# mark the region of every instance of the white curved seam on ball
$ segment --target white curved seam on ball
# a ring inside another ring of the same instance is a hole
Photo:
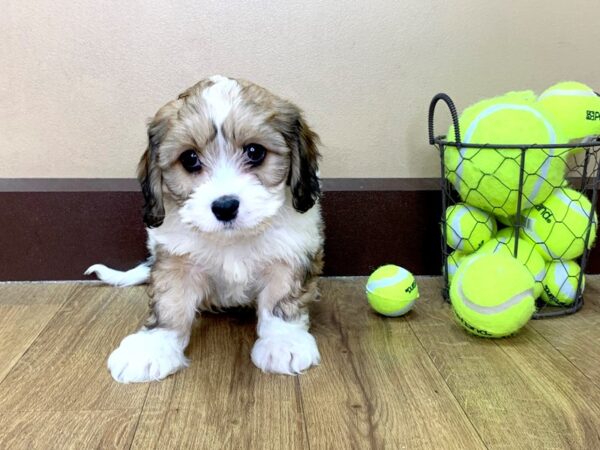
[[[564,193],[559,191],[556,195],[565,205],[570,210],[572,210],[584,217],[586,220],[589,216],[589,213],[587,213],[579,201],[571,198]]]
[[[468,300],[464,293],[462,285],[459,285],[459,296],[464,306],[480,314],[487,315],[495,314],[503,312],[511,307],[520,303],[529,296],[534,297],[533,288],[528,289],[520,293],[515,295],[506,301],[499,305],[493,306],[486,306],[478,305]]]
[[[596,97],[596,95],[593,91],[575,90],[560,89],[556,89],[543,93],[538,99],[538,101],[549,97],[560,96],[575,96],[592,97]]]
[[[478,258],[476,257],[472,257],[474,258],[467,258],[465,262],[463,262],[462,267],[461,267],[463,271],[466,271]],[[457,283],[460,287],[462,283],[463,275],[459,277],[454,279],[453,283]]]
[[[495,247],[493,253],[498,253],[496,252],[500,251],[502,245],[506,245],[508,248],[508,238],[503,237],[501,238],[496,238],[498,242]]]
[[[450,263],[448,266],[448,274],[454,276],[458,268],[458,264],[454,263]]]
[[[536,220],[527,216],[524,230],[525,234],[539,246],[543,246],[543,250],[553,259],[559,259],[559,256],[554,253],[548,246],[545,242],[539,235],[538,233],[534,231],[535,224]]]
[[[451,224],[451,228],[453,237],[452,236],[451,245],[453,248],[457,248],[462,239],[460,234],[456,231],[454,226],[452,224],[458,224],[460,230],[460,223],[463,217],[468,209],[465,204],[465,208],[461,208],[458,212],[454,213],[453,221],[452,219]]]
[[[527,198],[527,203],[532,205],[535,203],[543,182],[545,182],[549,171],[552,160],[555,156],[556,149],[548,149],[548,155],[542,165],[541,174],[538,175],[531,194],[532,199],[530,202]],[[548,120],[538,111],[530,107],[530,109],[533,115],[540,119],[546,128],[550,138],[550,144],[556,144],[557,142],[556,132]]]
[[[395,275],[379,280],[370,281],[367,285],[366,288],[368,292],[373,293],[375,289],[388,287],[401,282],[405,280],[409,276],[409,272],[405,269],[399,267],[397,272]]]
[[[570,299],[574,299],[576,294],[575,289],[570,281],[570,275],[568,270],[562,262],[557,269],[554,274],[555,282],[558,289],[556,296],[558,298],[561,293],[565,295]]]
[[[391,317],[397,317],[402,315],[409,311],[412,307],[416,301],[417,300],[412,300],[402,308],[398,310],[394,311],[390,313],[386,313],[385,315]]]
[[[462,175],[464,164],[462,150],[463,152],[463,150],[462,146],[458,151],[458,161],[456,169],[456,175],[454,184],[456,191],[460,193],[462,180]]]
[[[546,275],[546,268],[544,267],[536,274],[538,275],[534,275],[534,280],[535,278],[536,282],[542,282]]]

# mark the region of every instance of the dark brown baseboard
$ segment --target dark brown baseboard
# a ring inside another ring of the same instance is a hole
[[[141,218],[142,199],[137,182],[131,179],[4,179],[0,183],[0,203],[2,210],[0,221],[0,281],[49,280],[72,280],[87,279],[82,272],[91,264],[100,262],[118,269],[131,268],[146,258],[145,233]],[[326,227],[326,253],[325,276],[367,275],[381,264],[390,263],[401,265],[418,275],[436,275],[440,273],[441,259],[439,228],[441,197],[438,179],[326,179],[323,184],[324,192],[322,203]],[[587,272],[600,273],[600,253],[592,252]]]

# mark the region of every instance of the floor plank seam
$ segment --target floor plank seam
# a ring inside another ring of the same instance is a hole
[[[472,421],[471,418],[461,403],[456,396],[454,392],[447,382],[445,378],[439,369],[437,365],[424,345],[412,326],[409,319],[406,319],[409,327],[423,351],[425,353],[438,374],[445,385],[447,386],[448,390],[454,399],[456,403],[479,438],[481,443],[485,448],[489,450],[489,447],[486,443],[479,431],[479,430]]]
[[[301,385],[300,380],[298,376],[296,376],[295,384],[298,391],[299,397],[300,408],[302,416],[303,425],[303,429],[307,445],[308,450],[311,450],[311,446],[307,426],[308,420],[306,416],[304,405],[304,399]]]
[[[150,388],[150,384],[148,384],[142,405],[138,412],[138,417],[134,426],[134,427],[130,444],[129,443],[128,449],[131,450],[135,441],[139,425],[141,421],[149,394]]]
[[[334,323],[337,327],[342,344],[348,351],[348,362],[366,408],[367,416],[367,424],[369,429],[368,436],[372,448],[379,448],[376,439],[375,434],[376,426],[373,420],[374,407],[364,382],[359,373],[358,368],[359,364],[354,359],[354,354],[348,342],[348,331],[343,329],[342,321],[339,320],[340,314],[339,310],[340,306],[338,301],[333,302],[334,318],[335,316]]]

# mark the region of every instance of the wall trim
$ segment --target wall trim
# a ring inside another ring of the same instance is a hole
[[[142,198],[136,179],[0,179],[0,249],[0,281],[86,280],[83,271],[91,264],[101,262],[118,269],[131,268],[146,258],[145,233],[141,217]],[[367,275],[380,265],[390,263],[401,265],[419,275],[439,275],[441,268],[440,226],[441,192],[438,178],[402,179],[381,179],[338,178],[323,180],[322,208],[326,226],[325,276]],[[591,252],[587,273],[600,273],[600,252]]]

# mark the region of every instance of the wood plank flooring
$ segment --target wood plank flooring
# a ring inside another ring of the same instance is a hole
[[[120,289],[91,284],[0,284],[0,449],[81,449],[92,448],[321,449],[372,448],[443,449],[600,448],[600,277],[588,277],[585,308],[574,316],[531,322],[518,336],[500,340],[487,340],[470,336],[454,323],[448,306],[441,299],[439,278],[419,278],[421,298],[410,315],[394,319],[379,317],[368,308],[363,292],[365,278],[327,278],[321,280],[322,300],[312,308],[312,326],[322,354],[322,364],[298,377],[267,375],[254,368],[249,357],[255,336],[254,312],[249,310],[218,315],[205,315],[195,329],[187,354],[193,360],[189,368],[159,383],[124,385],[113,382],[106,369],[106,357],[125,335],[137,329],[145,317],[147,300],[144,287]]]

